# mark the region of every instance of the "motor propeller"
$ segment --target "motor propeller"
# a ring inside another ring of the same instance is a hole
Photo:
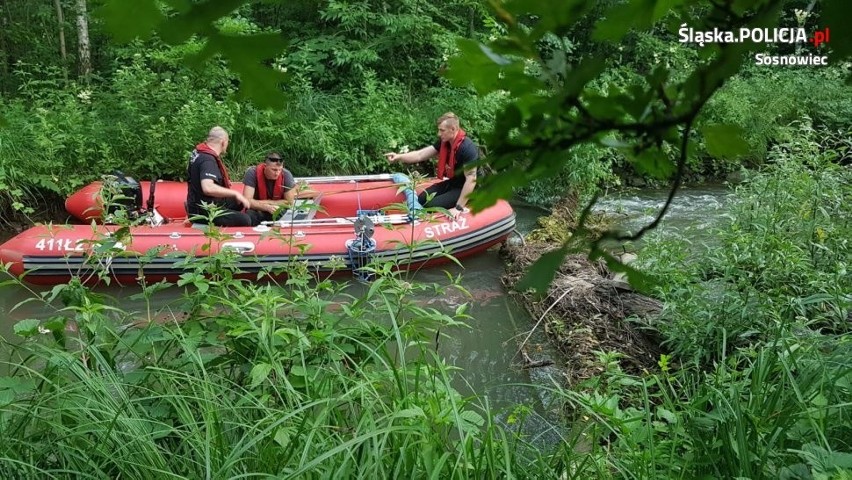
[[[368,216],[364,215],[359,215],[354,222],[354,229],[356,237],[360,238],[363,240],[368,240],[372,238],[374,234],[375,228],[374,223]]]

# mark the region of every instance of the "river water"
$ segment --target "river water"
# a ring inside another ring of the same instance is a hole
[[[711,228],[725,222],[729,213],[728,204],[732,191],[723,185],[706,185],[698,187],[683,188],[678,191],[666,215],[654,232],[664,235],[674,233],[682,234],[688,232],[696,245],[704,244],[710,246],[716,243]],[[605,212],[615,217],[617,227],[626,233],[636,233],[639,229],[653,221],[666,202],[669,191],[664,189],[643,189],[641,190],[624,191],[603,197],[597,201],[595,210]]]
[[[439,343],[439,353],[448,363],[461,368],[454,386],[464,395],[475,393],[487,401],[499,419],[505,419],[514,405],[523,404],[533,412],[524,428],[533,440],[549,445],[559,440],[558,415],[553,413],[560,407],[549,400],[545,389],[535,388],[529,385],[550,386],[560,382],[559,360],[540,332],[535,332],[528,343],[527,350],[533,360],[552,359],[557,363],[553,366],[526,370],[519,367],[521,360],[515,352],[535,321],[506,291],[499,280],[503,272],[503,263],[496,249],[465,261],[463,268],[454,265],[419,272],[417,278],[425,282],[446,283],[446,271],[454,275],[462,274],[464,287],[473,294],[468,328],[453,328]],[[700,231],[723,220],[726,209],[727,190],[722,187],[704,187],[682,190],[659,229],[665,231],[693,228]],[[652,219],[664,202],[667,192],[663,190],[641,190],[610,195],[600,199],[595,209],[617,215],[620,227],[628,231],[637,229]],[[0,288],[0,336],[13,341],[12,327],[16,322],[28,318],[42,318],[52,313],[49,308],[35,302],[17,306],[23,299],[32,297],[32,293],[20,287]],[[128,298],[139,289],[110,287],[98,290],[113,297],[124,311],[144,310],[145,303]],[[542,210],[516,204],[519,232],[530,232]],[[439,309],[452,309],[469,299],[458,294],[418,300]],[[158,294],[158,307],[180,298],[181,290],[175,288]],[[35,293],[50,287],[37,287]]]

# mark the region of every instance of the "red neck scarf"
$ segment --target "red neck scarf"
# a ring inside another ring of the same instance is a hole
[[[271,199],[267,190],[267,186],[265,174],[265,164],[262,163],[257,166],[256,172],[257,186],[256,191],[259,200],[279,200],[283,199],[283,184],[284,174],[283,170],[275,180]]]
[[[217,153],[205,143],[201,143],[196,146],[195,150],[200,153],[205,153],[210,155],[214,157],[217,163],[217,165],[222,175],[223,183],[224,188],[230,188],[231,184],[227,169],[225,167],[218,153]]]
[[[455,138],[450,142],[442,142],[440,146],[439,155],[439,161],[437,169],[437,177],[440,179],[444,179],[446,173],[448,177],[454,176],[455,169],[456,155],[458,148],[466,136],[465,130],[459,129]]]

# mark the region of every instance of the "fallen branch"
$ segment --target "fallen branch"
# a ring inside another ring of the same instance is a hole
[[[531,337],[534,332],[539,326],[542,322],[546,316],[554,307],[558,305],[561,300],[569,293],[574,289],[569,287],[563,294],[546,309],[532,329],[524,340],[520,345],[518,350],[515,355],[519,353],[523,353],[522,351],[528,341]]]

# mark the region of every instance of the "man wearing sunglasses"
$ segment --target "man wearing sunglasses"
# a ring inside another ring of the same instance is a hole
[[[281,206],[292,204],[296,198],[295,181],[291,172],[284,168],[283,158],[276,152],[270,152],[260,164],[250,167],[246,172],[244,179],[243,196],[247,198],[251,204],[249,212],[255,226],[263,221],[271,221],[273,213]]]

